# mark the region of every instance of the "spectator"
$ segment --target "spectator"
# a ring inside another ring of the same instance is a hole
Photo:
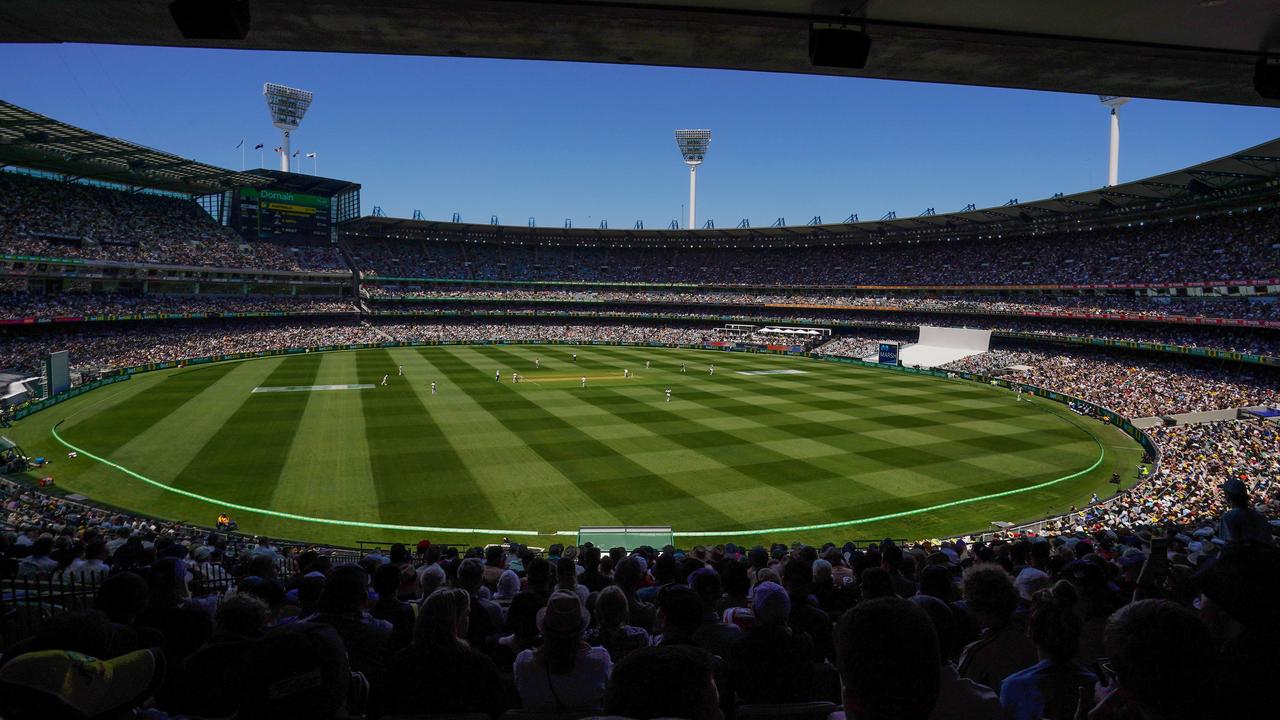
[[[650,635],[644,629],[628,624],[629,612],[625,593],[616,586],[606,586],[597,596],[594,608],[595,626],[584,632],[584,640],[593,646],[604,648],[612,659],[619,662],[629,654],[639,649],[650,645]]]
[[[814,644],[808,634],[793,629],[787,624],[791,613],[791,601],[786,591],[778,584],[768,581],[756,585],[752,593],[755,626],[732,647],[730,670],[734,692],[743,703],[783,703],[809,701],[812,694]]]
[[[963,650],[958,667],[961,676],[991,688],[999,687],[1006,677],[1037,662],[1036,646],[1026,635],[1024,624],[1014,615],[1018,605],[1018,596],[1010,577],[999,565],[981,564],[964,571],[963,591],[967,607],[982,630],[981,636]]]
[[[464,590],[447,588],[435,590],[425,601],[414,627],[412,644],[394,655],[390,663],[402,680],[390,685],[386,708],[388,712],[408,714],[438,714],[480,712],[496,717],[508,706],[498,669],[490,658],[468,646],[464,640],[471,611],[470,597]]]
[[[1221,518],[1218,535],[1223,540],[1229,544],[1255,543],[1267,547],[1275,547],[1275,541],[1271,526],[1265,517],[1251,507],[1249,493],[1243,481],[1237,478],[1231,478],[1222,484],[1222,490],[1230,509]]]
[[[352,564],[334,566],[327,578],[319,600],[319,611],[302,619],[304,623],[322,624],[333,628],[346,651],[351,671],[364,673],[374,691],[381,687],[386,677],[386,658],[393,628],[389,622],[372,617],[366,610],[369,600],[368,576],[360,566]]]
[[[1204,626],[1191,611],[1166,600],[1140,600],[1125,606],[1112,617],[1105,630],[1105,642],[1110,664],[1103,667],[1114,674],[1114,685],[1089,714],[1090,719],[1107,720],[1136,717],[1146,720],[1162,720],[1175,718],[1248,717],[1218,714],[1213,693],[1205,681],[1205,672],[1197,660],[1208,660],[1214,657],[1212,644]],[[1090,700],[1083,693],[1082,700],[1086,707]]]
[[[1079,650],[1082,622],[1076,612],[1077,590],[1064,579],[1049,589],[1038,590],[1033,597],[1027,633],[1037,649],[1041,661],[1004,679],[1000,689],[1000,700],[1008,720],[1073,720],[1082,688],[1091,688],[1097,680],[1096,676],[1074,660]]]
[[[912,602],[895,597],[885,597],[860,603],[842,617],[836,631],[838,666],[843,687],[845,715],[848,720],[928,720],[938,699],[941,658],[936,633],[929,616]]]
[[[928,614],[937,635],[942,660],[940,664],[938,700],[929,716],[929,720],[999,720],[1003,713],[998,695],[991,689],[960,676],[945,649],[956,645],[955,637],[956,629],[955,613],[950,606],[933,596],[918,594],[909,599]]]
[[[576,592],[556,590],[538,615],[538,624],[544,639],[540,648],[522,651],[517,657],[514,666],[515,683],[525,709],[561,713],[572,711],[593,712],[600,710],[612,665],[608,652],[601,648],[594,648],[583,642],[582,637],[591,619]]]
[[[684,718],[690,720],[722,720],[717,690],[712,671],[711,657],[704,651],[690,646],[666,645],[640,649],[616,664],[608,689],[605,710],[611,715],[642,720],[657,718]]]

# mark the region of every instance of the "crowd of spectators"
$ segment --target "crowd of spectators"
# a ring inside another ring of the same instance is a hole
[[[360,272],[385,277],[491,280],[536,280],[777,285],[978,285],[1149,283],[1272,279],[1280,275],[1280,213],[1265,211],[1120,227],[1102,227],[1068,233],[951,241],[761,248],[693,247],[636,247],[521,245],[348,237],[346,242]]]
[[[1022,315],[1034,313],[1068,313],[1140,320],[1180,320],[1204,318],[1223,318],[1266,321],[1280,320],[1280,305],[1270,296],[1251,298],[1232,297],[1179,298],[1140,295],[972,295],[958,296],[936,295],[870,295],[853,292],[843,294],[823,293],[720,291],[709,289],[682,291],[637,288],[622,290],[566,289],[539,287],[424,287],[371,283],[364,286],[367,296],[378,301],[395,300],[514,301],[580,303],[622,303],[668,305],[722,305],[745,306],[777,305],[862,308],[1003,315]]]
[[[7,337],[0,345],[0,368],[37,373],[46,354],[68,349],[73,367],[91,377],[106,370],[208,356],[279,349],[382,342],[388,337],[357,320],[316,319],[312,320],[265,318],[254,322],[223,320],[196,321],[196,325],[179,321],[148,321],[142,324],[130,323],[124,328],[111,324],[83,324],[71,329],[54,329]]]
[[[699,345],[706,341],[720,338],[713,329],[705,328],[613,323],[589,324],[470,324],[398,323],[378,323],[377,328],[399,341],[428,341],[473,342],[487,341],[540,342],[552,341],[589,343],[594,342],[625,342]]]
[[[152,295],[138,296],[114,293],[84,293],[68,292],[53,294],[41,294],[26,292],[0,293],[0,320],[32,318],[44,319],[70,317],[204,313],[286,312],[291,313],[339,313],[356,312],[357,308],[351,300],[329,297],[305,295]]]
[[[869,328],[878,328],[885,332],[913,332],[921,325],[981,328],[999,334],[1025,334],[1056,338],[1083,338],[1171,345],[1259,355],[1280,356],[1280,337],[1273,330],[1205,325],[1146,325],[1119,321],[995,316],[979,321],[970,316],[904,312],[889,313],[853,308],[846,310],[812,307],[734,307],[739,311],[731,315],[722,310],[675,307],[649,310],[623,306],[551,307],[537,302],[518,301],[498,306],[482,303],[443,305],[408,302],[371,304],[370,310],[373,314],[390,316],[407,315],[442,317],[461,314],[476,317],[522,316],[547,318],[551,317],[610,318],[643,322],[656,316],[668,320],[719,320],[738,323],[796,323],[808,325]]]
[[[1273,519],[1280,517],[1280,425],[1257,419],[1225,421],[1151,428],[1147,431],[1161,449],[1161,466],[1151,477],[1112,503],[1092,509],[1084,516],[1063,521],[1065,525],[1086,528],[1125,527],[1171,523],[1184,526],[1206,523],[1232,509],[1219,488],[1226,480],[1237,480],[1246,488],[1249,504]],[[1201,542],[1189,547],[1188,552],[1205,553],[1210,537],[1202,533]]]
[[[331,717],[481,713],[495,718],[508,709],[573,716],[722,720],[749,706],[826,702],[846,720],[1227,718],[1268,717],[1274,701],[1259,689],[1270,679],[1280,630],[1280,565],[1272,522],[1277,510],[1275,441],[1254,426],[1189,430],[1169,442],[1206,459],[1170,470],[1179,477],[1215,475],[1184,494],[1202,498],[1209,513],[1131,512],[1118,504],[1043,535],[893,542],[643,548],[533,547],[507,541],[470,549],[422,542],[357,554],[299,547],[98,511],[7,482],[0,484],[6,519],[0,538],[0,573],[21,583],[77,581],[91,585],[90,609],[57,612],[26,633],[2,639],[0,712],[16,720],[45,717],[67,704],[89,717],[141,708],[154,720],[182,717]],[[1187,484],[1173,479],[1156,500]],[[20,606],[18,595],[0,601]]]
[[[145,193],[128,193],[104,187],[60,182],[7,172],[0,173],[0,248],[5,254],[172,265],[279,270],[350,272],[336,247],[291,246],[267,241],[246,241],[226,227],[220,226],[191,199]]]
[[[947,364],[938,369],[992,375],[1014,366],[1026,366],[1031,369],[1015,374],[1018,381],[1077,397],[1131,418],[1276,404],[1280,400],[1280,378],[1266,368],[1250,368],[1236,364],[1206,365],[1189,363],[1184,360],[1134,356],[1100,350],[1066,350],[997,349]]]

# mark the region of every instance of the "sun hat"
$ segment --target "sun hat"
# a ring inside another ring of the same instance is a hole
[[[565,590],[556,590],[549,598],[546,606],[538,611],[536,619],[537,625],[543,635],[564,637],[578,634],[585,630],[590,621],[590,615],[577,592]]]
[[[0,710],[15,717],[24,716],[26,711],[47,716],[61,716],[68,709],[90,718],[132,709],[147,699],[163,675],[163,663],[151,650],[139,650],[108,660],[101,660],[71,651],[49,650],[21,654],[0,669]]]

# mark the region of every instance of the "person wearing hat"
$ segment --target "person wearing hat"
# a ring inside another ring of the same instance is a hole
[[[786,703],[812,700],[811,691],[814,675],[814,641],[808,634],[788,626],[793,603],[786,589],[773,581],[763,581],[753,588],[751,598],[755,624],[732,648],[730,655],[732,687],[739,700],[750,703]]]
[[[605,691],[612,669],[609,653],[603,647],[592,647],[583,641],[583,634],[590,621],[590,616],[578,594],[572,591],[558,590],[551,594],[546,606],[537,612],[537,624],[544,640],[540,648],[523,650],[516,658],[513,668],[516,687],[525,709],[543,712],[597,712],[602,708]]]
[[[1217,535],[1229,544],[1244,543],[1254,543],[1267,547],[1275,547],[1275,541],[1271,526],[1265,516],[1253,509],[1250,505],[1248,490],[1243,480],[1236,478],[1231,478],[1222,484],[1221,488],[1230,508],[1221,518]]]

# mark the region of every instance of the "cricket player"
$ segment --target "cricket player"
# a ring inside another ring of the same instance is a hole
[[[535,369],[540,369],[540,360],[537,358],[535,358]]]
[[[624,369],[624,379],[630,377],[630,373],[629,369]]]
[[[385,374],[382,378],[381,383],[382,386],[386,386],[388,382],[388,376],[389,375]]]
[[[398,365],[398,375],[403,377],[404,373],[403,365]]]
[[[713,364],[709,366],[709,375],[713,376],[715,371],[715,367],[714,364]]]
[[[686,363],[681,363],[680,370],[681,373],[687,373]]]
[[[518,383],[519,378],[518,373],[514,372],[512,374],[512,383],[514,384]]]
[[[577,353],[573,353],[572,356],[572,360],[575,364],[577,361]]]
[[[434,380],[431,384],[431,393],[433,396],[437,394],[437,384]]]
[[[499,370],[495,370],[495,382],[500,382],[500,372]]]
[[[581,386],[584,390],[585,389],[587,384],[587,379],[584,375],[581,378]]]
[[[665,389],[665,401],[669,403],[671,400],[672,392],[669,387]]]
[[[648,369],[650,369],[650,361],[646,360],[645,364],[645,368]]]

